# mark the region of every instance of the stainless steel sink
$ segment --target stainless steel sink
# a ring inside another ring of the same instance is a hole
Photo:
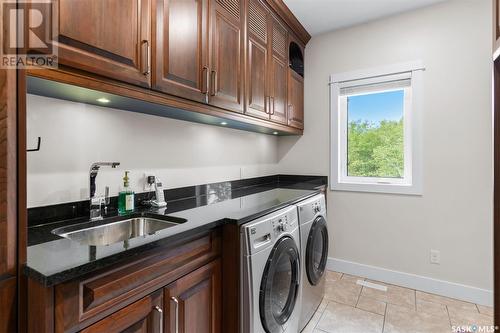
[[[151,235],[163,230],[177,225],[186,221],[186,220],[175,218],[156,218],[141,216],[130,218],[123,220],[106,222],[102,221],[99,225],[91,225],[94,223],[83,223],[55,229],[51,232],[58,236],[66,238],[84,245],[95,246],[101,246],[108,245],[143,236]]]

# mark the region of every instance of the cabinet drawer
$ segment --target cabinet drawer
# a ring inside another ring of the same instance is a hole
[[[81,331],[81,333],[103,333],[126,332],[164,333],[161,332],[163,325],[163,298],[160,290],[133,303],[102,320]]]
[[[129,263],[119,265],[84,278],[59,285],[55,290],[56,316],[56,332],[73,332],[86,326],[170,283],[211,261],[220,255],[220,237],[218,232],[210,232],[196,237],[179,241],[162,249],[157,249],[152,253]]]

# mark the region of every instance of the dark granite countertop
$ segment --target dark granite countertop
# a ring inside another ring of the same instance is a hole
[[[122,242],[104,246],[89,246],[54,235],[51,231],[59,227],[88,222],[87,217],[52,222],[29,227],[28,236],[27,263],[24,270],[25,274],[46,286],[52,286],[126,260],[152,249],[164,246],[181,238],[212,229],[227,223],[243,224],[269,213],[317,194],[326,185],[326,177],[293,178],[287,177],[279,181],[235,188],[235,182],[229,182],[205,185],[212,188],[205,188],[202,195],[168,201],[168,207],[164,209],[138,208],[134,214],[146,214],[152,217],[162,215],[186,220],[185,222],[159,231],[155,234],[128,240],[126,245]],[[112,213],[103,220],[116,218],[116,213]]]

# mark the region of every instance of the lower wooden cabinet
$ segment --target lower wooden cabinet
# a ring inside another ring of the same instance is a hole
[[[222,302],[221,279],[221,265],[220,260],[216,260],[211,263],[179,279],[165,288],[164,293],[166,315],[165,332],[180,333],[188,333],[192,332],[201,333],[212,333],[221,332],[221,310]]]
[[[81,331],[83,333],[98,333],[131,332],[138,333],[142,332],[147,333],[163,333],[163,313],[163,296],[160,290],[137,301],[114,313],[100,321]]]
[[[164,288],[154,292],[108,316],[96,323],[82,330],[81,333],[115,333],[132,332],[137,333],[141,332],[148,333],[188,333],[192,332],[201,333],[216,333],[221,332],[221,311],[222,303],[221,280],[221,263],[218,259],[180,278]]]
[[[82,332],[89,333],[104,332],[108,333],[135,332],[205,332],[216,333],[221,332],[222,316],[221,263],[222,249],[220,228],[172,241],[166,245],[151,249],[129,261],[124,261],[90,274],[48,288],[32,279],[28,279],[28,332],[45,333],[71,333]],[[6,304],[10,294],[2,293],[0,288],[0,299]],[[0,312],[0,319],[5,318]]]

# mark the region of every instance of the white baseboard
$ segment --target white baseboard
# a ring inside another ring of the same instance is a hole
[[[409,288],[457,299],[482,305],[493,306],[493,291],[460,284],[431,278],[423,276],[396,271],[334,258],[329,258],[327,264],[327,269],[335,271],[367,278],[396,285]]]

